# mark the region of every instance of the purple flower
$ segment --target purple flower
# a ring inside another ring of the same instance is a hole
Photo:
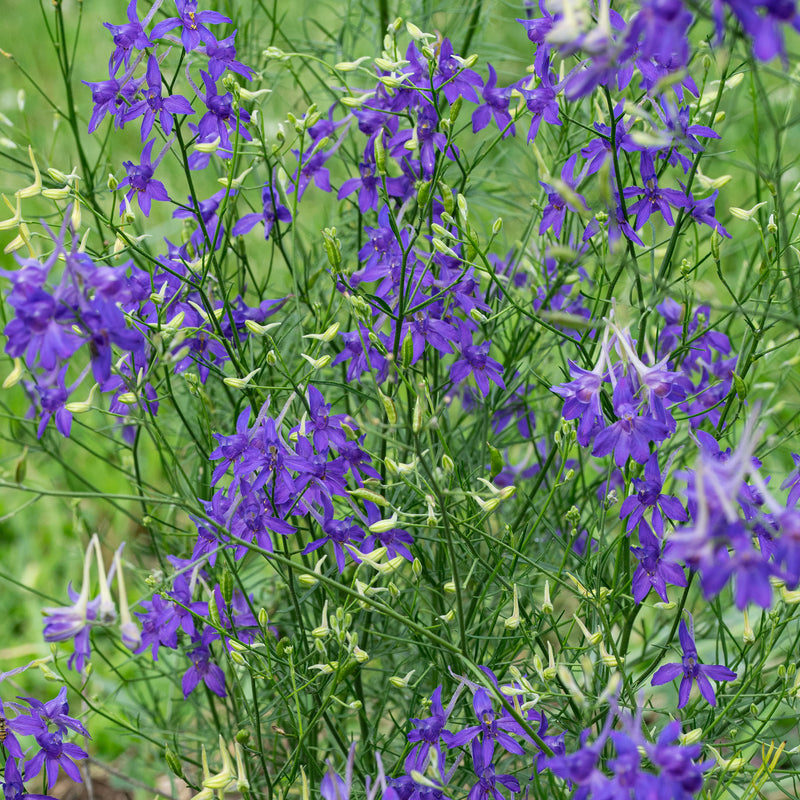
[[[716,696],[710,680],[721,681],[734,681],[738,675],[725,666],[700,664],[694,640],[692,616],[688,629],[684,620],[680,621],[679,638],[683,653],[681,663],[672,663],[664,665],[657,670],[651,680],[651,685],[657,686],[665,684],[681,677],[678,708],[683,708],[688,701],[693,682],[696,681],[702,695],[710,705],[716,706]]]
[[[182,690],[185,698],[189,696],[201,681],[205,684],[208,689],[219,697],[227,697],[224,674],[221,668],[210,660],[210,643],[220,637],[212,627],[206,627],[201,636],[188,655],[192,662],[192,666],[187,670],[182,679]]]
[[[490,383],[494,383],[501,388],[506,389],[502,377],[503,368],[500,363],[488,356],[491,342],[485,342],[479,345],[472,344],[472,335],[468,327],[460,321],[459,339],[460,338],[459,350],[461,357],[450,367],[450,378],[455,383],[459,383],[472,374],[483,397],[488,396],[490,389]]]
[[[106,81],[94,82],[81,81],[91,89],[94,106],[87,131],[91,134],[96,130],[107,113],[112,113],[115,117],[115,125],[120,128],[124,126],[125,116],[144,79],[132,80],[110,78]]]
[[[543,120],[551,125],[561,126],[557,96],[558,85],[554,84],[549,59],[545,63],[541,82],[537,87],[531,90],[521,88],[520,92],[525,100],[527,108],[533,115],[527,138],[528,143],[534,140],[538,133],[541,121]]]
[[[141,163],[137,165],[130,161],[123,162],[128,174],[119,184],[119,188],[131,186],[125,198],[129,207],[133,198],[136,197],[143,214],[149,216],[152,200],[169,201],[170,199],[163,183],[153,178],[154,172],[169,147],[169,141],[153,163],[151,160],[151,154],[155,139],[151,139],[145,146],[141,158]],[[124,204],[119,213],[124,214],[125,210]]]
[[[240,236],[249,232],[257,223],[262,222],[264,226],[264,236],[265,240],[269,239],[270,234],[276,222],[279,221],[287,224],[292,221],[291,212],[281,204],[279,195],[270,184],[265,184],[262,190],[262,212],[246,214],[237,221],[232,229],[232,236]]]
[[[523,746],[509,735],[508,730],[520,736],[525,736],[524,731],[518,722],[505,712],[499,715],[495,713],[488,692],[482,688],[475,690],[473,701],[473,710],[480,724],[466,727],[454,734],[443,733],[443,739],[448,748],[452,749],[473,742],[473,757],[478,746],[483,763],[488,765],[492,761],[495,742],[507,752],[518,755],[524,755]]]
[[[467,800],[503,800],[503,796],[497,787],[498,782],[512,793],[521,791],[518,779],[508,774],[497,775],[494,766],[486,756],[478,741],[474,740],[472,744],[473,767],[475,774],[478,778],[478,782],[473,786],[468,795]]]
[[[496,88],[497,76],[493,66],[488,64],[489,78],[482,90],[484,103],[476,108],[472,116],[473,133],[477,132],[485,128],[493,116],[498,127],[503,133],[504,138],[515,133],[511,115],[508,110],[511,96],[511,88]]]
[[[622,468],[630,456],[639,463],[645,463],[650,456],[650,442],[659,442],[669,437],[669,429],[665,424],[651,417],[639,415],[639,403],[634,397],[629,380],[624,376],[618,380],[613,392],[613,406],[618,419],[597,434],[592,454],[601,457],[613,452],[616,465]]]
[[[628,517],[626,529],[629,533],[643,519],[643,515],[648,509],[652,509],[650,523],[659,537],[663,537],[664,531],[663,517],[675,521],[687,521],[688,517],[685,509],[678,499],[673,496],[662,494],[663,480],[658,465],[658,453],[654,452],[646,461],[643,479],[633,478],[633,487],[636,493],[631,495],[624,500],[620,509],[620,519]]]
[[[572,380],[552,387],[551,391],[564,399],[562,414],[563,419],[568,420],[579,419],[577,431],[577,442],[584,447],[588,446],[594,436],[606,426],[600,402],[600,395],[607,373],[607,332],[602,345],[600,356],[596,365],[591,371],[584,370],[572,361],[568,362],[570,373]]]
[[[353,553],[352,549],[346,545],[360,546],[364,539],[364,531],[354,523],[352,516],[340,521],[334,517],[334,510],[328,498],[323,498],[322,504],[324,511],[324,517],[312,512],[312,516],[316,518],[322,528],[323,536],[314,540],[307,545],[301,553],[306,554],[312,552],[330,542],[333,546],[336,562],[340,574],[344,571],[346,564],[346,555],[349,554],[358,563],[358,559]]]
[[[540,185],[548,192],[548,202],[544,209],[538,235],[542,235],[551,227],[556,238],[560,238],[568,209],[576,213],[587,210],[586,199],[576,191],[584,176],[584,171],[575,176],[575,168],[578,154],[573,154],[563,166],[561,174],[561,183],[550,184],[540,181]]]
[[[442,686],[438,686],[431,697],[431,716],[424,718],[412,718],[408,720],[415,725],[407,736],[409,742],[416,745],[411,751],[418,759],[424,763],[431,748],[437,755],[440,763],[443,763],[443,756],[440,745],[440,740],[443,735],[451,735],[445,726],[458,696],[458,692],[453,696],[446,710],[441,702]]]
[[[3,777],[3,795],[6,800],[57,800],[50,796],[37,794],[33,794],[26,792],[16,761],[14,757],[9,756],[6,762]]]
[[[81,773],[74,760],[87,758],[88,754],[81,748],[75,744],[63,742],[62,733],[59,731],[55,733],[40,733],[35,738],[40,750],[34,757],[26,761],[24,771],[27,780],[36,777],[44,766],[46,771],[48,792],[53,789],[61,768],[75,782],[82,783]]]
[[[211,36],[210,40],[206,40],[205,52],[209,59],[208,64],[209,72],[215,81],[219,79],[226,69],[239,74],[248,80],[252,80],[253,70],[235,59],[236,53],[234,42],[237,31],[235,31],[227,38],[218,40]]]
[[[669,226],[674,226],[674,221],[670,207],[683,209],[690,207],[690,200],[684,193],[674,189],[668,189],[659,187],[652,155],[647,150],[641,153],[641,175],[643,187],[628,187],[623,190],[624,198],[642,196],[627,209],[630,215],[636,214],[635,229],[639,229],[648,221],[652,213],[659,211]]]
[[[176,605],[159,594],[154,594],[152,600],[139,602],[145,611],[135,613],[142,625],[141,643],[134,653],[138,654],[152,647],[153,661],[158,660],[158,648],[163,645],[169,649],[177,649],[177,633],[181,625],[181,618],[176,614]]]
[[[31,708],[29,716],[19,716],[14,720],[15,724],[14,731],[22,735],[36,735],[49,732],[49,725],[55,725],[60,733],[64,734],[71,730],[83,736],[91,738],[83,724],[78,720],[68,715],[69,707],[67,699],[67,687],[62,687],[57,696],[44,704],[36,698],[19,698],[25,700]]]
[[[198,124],[197,133],[199,140],[203,142],[211,142],[218,138],[220,143],[220,152],[230,151],[232,147],[228,130],[240,134],[246,141],[251,141],[252,137],[242,123],[247,123],[250,119],[249,113],[243,109],[234,110],[232,93],[228,92],[222,95],[218,94],[215,79],[208,73],[201,69],[200,73],[204,83],[205,94],[202,98],[207,109],[207,113],[203,116]],[[191,162],[192,169],[203,166],[200,159]],[[192,155],[204,155],[196,153]]]
[[[151,39],[156,40],[162,38],[166,33],[177,27],[181,27],[181,41],[186,51],[195,50],[201,42],[206,43],[217,41],[205,24],[212,24],[231,23],[230,19],[215,11],[197,11],[197,0],[174,0],[179,16],[166,19],[155,25],[151,33]]]
[[[143,50],[154,45],[148,38],[144,30],[143,24],[138,18],[136,8],[138,0],[131,0],[127,8],[128,23],[120,25],[115,25],[108,23],[102,23],[112,34],[115,47],[109,60],[109,72],[112,77],[121,64],[128,68],[133,50]],[[145,18],[144,25],[148,24],[152,11]]]
[[[684,572],[678,564],[668,558],[670,547],[668,543],[662,552],[661,544],[645,521],[641,520],[639,527],[639,538],[640,546],[630,548],[639,562],[632,578],[632,593],[636,603],[641,603],[652,587],[664,602],[668,602],[666,587],[668,583],[675,586],[685,587],[687,582]]]
[[[151,133],[157,113],[162,130],[168,135],[172,132],[173,124],[173,114],[181,114],[190,115],[195,113],[189,101],[181,95],[171,95],[165,98],[161,97],[161,75],[157,59],[151,55],[148,60],[146,74],[147,89],[144,93],[144,99],[133,104],[125,113],[123,118],[125,123],[142,115],[141,141],[145,141]]]

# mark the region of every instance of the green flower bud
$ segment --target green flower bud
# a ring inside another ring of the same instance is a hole
[[[385,148],[382,134],[375,137],[374,146],[374,153],[376,168],[379,175],[386,175],[387,171],[386,168],[386,157]]]
[[[744,401],[747,394],[747,387],[745,382],[737,373],[733,372],[732,375],[734,389],[739,400]]]
[[[279,641],[276,647],[276,653],[279,658],[283,658],[289,656],[293,652],[293,648],[290,639],[287,637],[282,637]]]
[[[182,778],[183,776],[182,766],[178,755],[172,750],[168,744],[165,746],[165,760],[169,768],[177,777]]]
[[[449,120],[451,125],[455,124],[459,116],[463,103],[463,99],[460,94],[456,99],[451,106],[449,116]]]
[[[455,202],[453,196],[452,189],[447,184],[442,181],[438,181],[438,186],[441,193],[443,205],[444,205],[446,214],[452,215],[455,210]]]
[[[209,613],[209,618],[213,625],[218,628],[222,626],[218,608],[217,605],[215,596],[212,594],[208,601]]]
[[[420,212],[423,212],[429,202],[431,194],[431,181],[427,181],[419,185],[417,193],[417,201]]]
[[[230,604],[233,596],[234,584],[234,578],[232,573],[227,569],[225,569],[221,578],[220,585],[222,596],[226,603]]]
[[[504,464],[504,460],[502,455],[499,450],[487,441],[487,446],[489,450],[490,458],[490,480],[492,480],[503,470]]]

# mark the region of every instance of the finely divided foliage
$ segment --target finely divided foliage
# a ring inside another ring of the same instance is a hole
[[[414,7],[392,22],[382,2],[377,41],[357,38],[348,4],[339,37],[300,46],[300,32],[274,8],[182,0],[130,0],[126,22],[107,21],[100,72],[74,86],[71,12],[59,0],[44,14],[58,52],[71,140],[46,149],[10,127],[3,148],[27,146],[33,183],[3,198],[13,216],[0,222],[10,268],[2,269],[6,412],[25,451],[2,486],[42,497],[58,491],[25,479],[27,450],[80,478],[72,533],[87,540],[80,583],[51,590],[63,599],[41,609],[53,656],[0,674],[1,769],[5,798],[46,797],[62,773],[77,782],[100,714],[165,754],[165,766],[203,800],[230,792],[256,797],[318,792],[327,800],[509,800],[517,795],[602,800],[796,796],[795,654],[800,596],[800,456],[792,454],[794,356],[779,360],[798,341],[797,192],[786,133],[794,99],[795,2],[527,0],[506,17],[509,6],[473,3],[464,28]],[[105,500],[129,523],[130,535],[93,530],[78,507]],[[64,685],[48,703],[18,694],[18,675],[38,668]],[[82,461],[101,460],[128,490],[100,492]],[[756,118],[755,142],[740,142],[728,116]],[[67,685],[84,699],[85,719],[70,716]],[[480,24],[496,16],[502,28],[502,48]],[[354,61],[340,60],[346,46],[376,50]]]

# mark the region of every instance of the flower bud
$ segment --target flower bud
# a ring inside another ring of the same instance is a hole
[[[169,745],[166,745],[165,750],[165,760],[169,768],[177,777],[182,778],[183,776],[182,766],[178,755],[171,749]]]
[[[517,629],[520,624],[520,616],[517,585],[513,584],[513,606],[512,615],[504,620],[504,625],[506,629],[513,630]]]
[[[14,358],[12,370],[4,380],[2,386],[3,389],[7,389],[13,387],[21,380],[23,373],[22,360],[18,358]]]
[[[544,589],[544,600],[542,606],[542,612],[549,615],[553,613],[554,608],[550,598],[550,592],[549,581],[546,579]]]
[[[449,117],[449,121],[451,125],[455,124],[460,114],[462,108],[463,102],[463,97],[459,94],[453,103],[450,108]]]
[[[398,689],[403,689],[408,687],[409,681],[416,670],[412,670],[404,676],[406,677],[393,676],[389,678],[389,683],[394,687]]]
[[[347,490],[348,494],[354,497],[371,502],[382,507],[386,507],[390,505],[387,499],[381,495],[368,489],[362,487],[352,490]]]
[[[419,185],[417,192],[417,202],[418,206],[421,211],[427,207],[431,194],[431,181],[426,181]]]
[[[309,363],[311,367],[317,370],[323,369],[331,362],[331,356],[328,354],[324,354],[316,359],[305,353],[300,353],[301,357],[305,359]]]
[[[379,132],[374,141],[374,155],[377,173],[382,176],[387,174],[386,165],[386,155],[382,132]]]
[[[393,400],[378,389],[378,393],[386,414],[389,424],[394,425],[397,423],[397,410]]]

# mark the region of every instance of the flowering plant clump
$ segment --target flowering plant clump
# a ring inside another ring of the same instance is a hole
[[[0,571],[13,597],[27,590],[44,619],[32,663],[0,664],[0,770],[6,799],[50,797],[58,780],[90,781],[89,760],[145,796],[323,797],[327,800],[513,800],[516,795],[591,800],[795,797],[800,583],[800,447],[797,443],[800,207],[794,115],[800,15],[794,2],[546,0],[447,7],[409,2],[340,8],[167,0],[129,0],[125,22],[57,1],[40,22],[53,45],[53,70],[3,49],[10,80],[25,85],[14,113],[0,114],[4,219],[0,220],[5,444],[2,514],[18,564]],[[47,107],[57,115],[53,140],[39,118]],[[39,550],[36,579],[21,555]]]

